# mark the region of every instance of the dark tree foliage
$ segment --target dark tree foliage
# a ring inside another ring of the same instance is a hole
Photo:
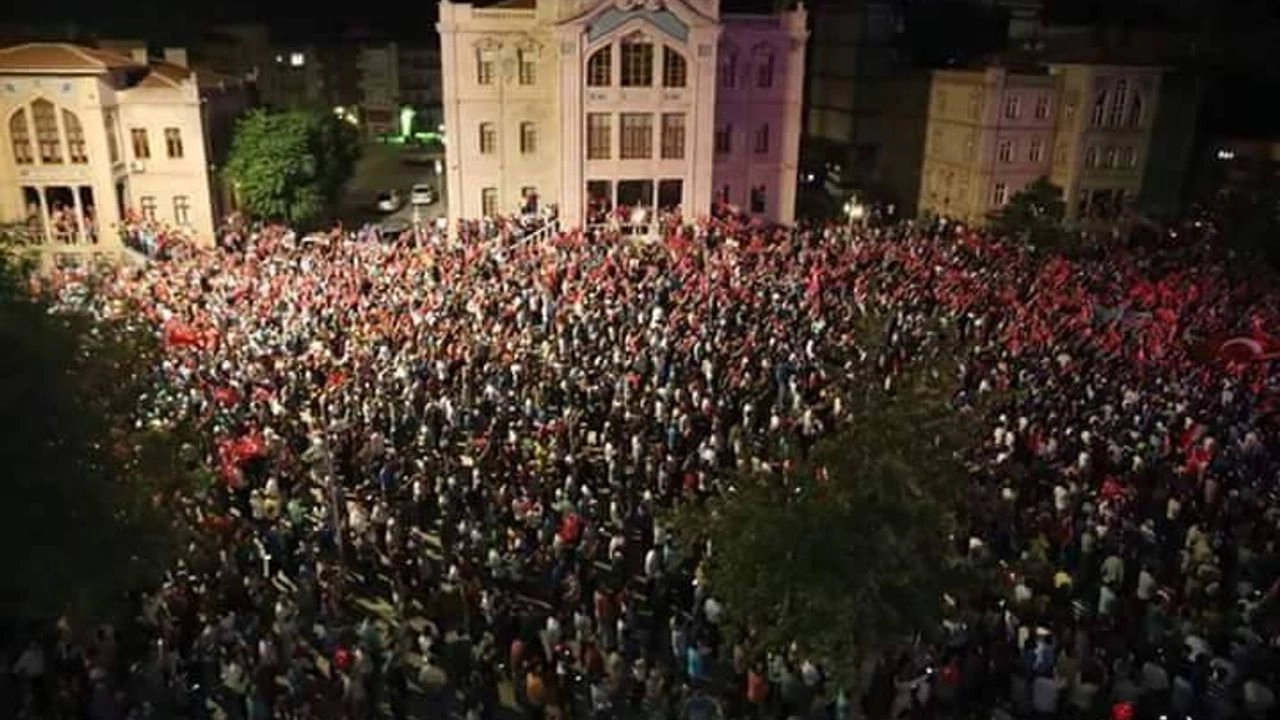
[[[682,506],[673,520],[679,538],[694,551],[711,548],[702,568],[711,594],[722,602],[731,624],[756,652],[798,643],[805,655],[818,658],[842,687],[858,687],[864,662],[888,648],[936,627],[944,608],[944,593],[966,585],[972,577],[953,547],[954,511],[967,477],[960,453],[974,441],[974,424],[952,409],[954,367],[938,361],[911,366],[887,389],[869,368],[850,395],[846,428],[820,444],[789,482],[776,476],[748,475],[736,478],[726,493]]]
[[[1038,247],[1054,247],[1063,236],[1062,222],[1065,212],[1062,189],[1052,183],[1045,177],[1041,177],[1017,193],[1000,209],[991,213],[989,219],[992,229],[998,233],[1021,238]]]
[[[5,624],[67,616],[89,619],[116,611],[129,593],[156,583],[178,541],[176,496],[189,474],[182,459],[181,428],[154,427],[142,421],[140,399],[151,389],[159,346],[154,333],[122,323],[98,322],[82,314],[51,312],[50,303],[39,295],[31,267],[7,245],[0,252],[0,374],[0,465],[3,469],[4,502],[0,504],[0,546],[7,548],[0,560],[0,620]]]

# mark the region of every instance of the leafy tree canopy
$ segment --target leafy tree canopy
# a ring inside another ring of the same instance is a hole
[[[696,553],[710,546],[701,569],[711,594],[722,602],[732,626],[742,631],[753,651],[788,647],[794,640],[808,657],[815,657],[847,689],[859,685],[862,663],[887,647],[910,640],[915,633],[935,628],[944,608],[944,592],[963,586],[969,572],[953,551],[954,507],[966,480],[960,452],[972,442],[972,425],[953,410],[950,402],[955,370],[934,364],[910,368],[886,390],[868,366],[864,386],[850,392],[845,428],[828,441],[820,443],[792,480],[756,474],[736,478],[727,492],[679,508],[673,521],[678,535]]]
[[[4,467],[4,502],[0,504],[0,545],[8,549],[0,560],[0,624],[69,615],[88,619],[116,611],[129,592],[155,583],[179,540],[173,504],[189,473],[182,449],[182,428],[155,426],[141,421],[140,400],[153,384],[159,346],[154,332],[119,321],[97,321],[83,314],[51,312],[50,302],[39,294],[31,266],[7,244],[0,251],[0,360],[0,467]]]
[[[225,172],[233,182],[239,197],[250,212],[261,217],[284,220],[296,224],[304,224],[323,219],[352,173],[359,154],[358,136],[354,128],[329,113],[301,110],[279,111],[256,110],[238,121]]]
[[[999,233],[1022,237],[1036,246],[1054,245],[1062,236],[1062,221],[1066,212],[1062,189],[1052,183],[1045,177],[1041,177],[1017,193],[1000,209],[992,212],[989,218],[992,229]]]

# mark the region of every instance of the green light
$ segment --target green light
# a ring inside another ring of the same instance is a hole
[[[407,137],[411,135],[412,131],[413,121],[416,114],[415,110],[411,107],[406,106],[401,108],[400,115],[400,129],[401,137]]]

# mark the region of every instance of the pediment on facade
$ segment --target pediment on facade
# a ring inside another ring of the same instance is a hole
[[[634,20],[638,19],[652,26],[664,35],[683,43],[688,41],[691,27],[716,24],[716,20],[685,0],[600,0],[589,9],[561,23],[561,26],[579,26],[590,42],[595,42]]]
[[[514,42],[514,46],[519,50],[532,53],[540,53],[543,48],[543,44],[530,35],[522,35]]]
[[[501,49],[502,43],[494,37],[482,37],[474,43],[476,49],[482,51],[495,51]]]

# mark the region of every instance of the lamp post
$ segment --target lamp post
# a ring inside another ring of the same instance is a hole
[[[865,206],[860,203],[855,196],[844,204],[844,212],[848,218],[850,230],[864,218],[866,211]]]

